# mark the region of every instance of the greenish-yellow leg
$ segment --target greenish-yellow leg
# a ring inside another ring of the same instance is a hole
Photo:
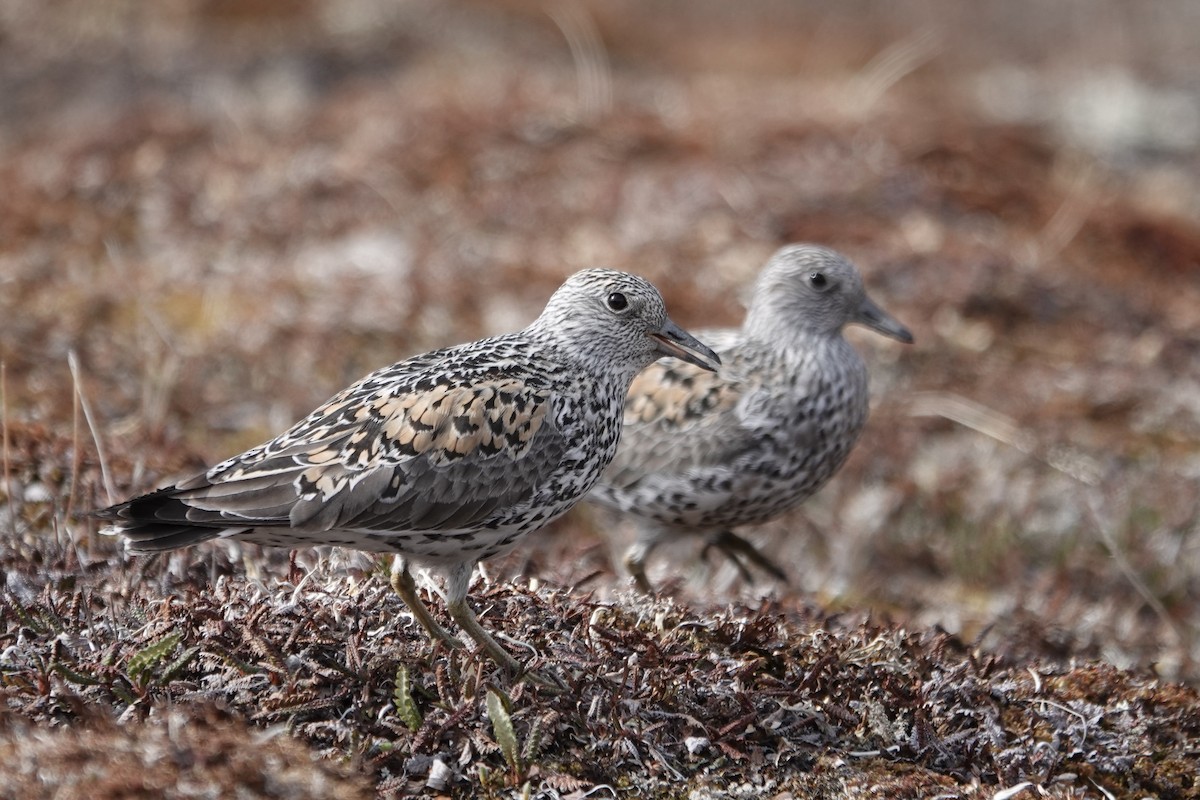
[[[488,656],[492,661],[506,669],[513,675],[529,681],[551,692],[563,692],[566,687],[560,678],[551,671],[529,671],[500,645],[481,625],[466,601],[466,593],[474,564],[470,563],[452,568],[447,575],[447,611],[459,626]]]
[[[408,569],[407,563],[402,556],[394,556],[391,574],[391,586],[425,629],[433,640],[443,642],[453,648],[462,648],[464,644],[435,620],[428,608],[419,597],[416,585]]]
[[[523,670],[522,665],[497,642],[480,624],[464,598],[458,601],[448,601],[447,611],[463,631],[496,663],[515,674],[520,674]]]

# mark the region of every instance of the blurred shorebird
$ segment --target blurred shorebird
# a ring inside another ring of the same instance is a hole
[[[347,388],[273,440],[235,456],[188,480],[95,512],[113,524],[104,532],[123,536],[128,552],[147,555],[222,537],[287,548],[328,544],[395,555],[391,584],[430,636],[456,647],[462,644],[436,621],[418,596],[409,561],[429,566],[445,578],[448,614],[494,661],[519,674],[521,665],[482,628],[465,599],[476,562],[511,550],[522,537],[562,515],[587,493],[616,453],[626,392],[638,371],[667,354],[706,371],[717,368],[719,357],[669,319],[658,291],[645,279],[612,270],[592,269],[574,274],[554,293],[540,317],[522,331],[418,355],[372,373]]]
[[[763,522],[804,501],[825,484],[847,458],[868,417],[868,373],[862,358],[843,336],[844,326],[855,322],[901,342],[912,343],[911,332],[867,297],[858,269],[836,251],[800,243],[777,250],[759,274],[742,328],[699,332],[699,336],[714,346],[723,361],[719,374],[707,373],[672,358],[644,370],[633,382],[625,408],[625,429],[618,453],[588,499],[633,516],[638,536],[624,554],[625,565],[641,590],[652,591],[645,573],[646,559],[659,544],[676,536],[696,535],[729,556],[745,577],[750,577],[742,558],[786,581],[783,570],[732,529],[739,526]]]

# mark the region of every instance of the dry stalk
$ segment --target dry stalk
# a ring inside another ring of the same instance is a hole
[[[76,394],[82,407],[83,413],[97,451],[97,455],[107,497],[110,503],[116,502],[117,495],[109,472],[105,450],[89,403],[85,394],[81,379],[77,356],[74,350],[68,352],[68,363],[74,384]]]

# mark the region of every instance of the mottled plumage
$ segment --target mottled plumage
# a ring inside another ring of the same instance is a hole
[[[552,297],[542,315],[523,331],[419,355],[375,372],[348,387],[279,436],[178,484],[96,512],[116,524],[107,532],[123,535],[130,553],[154,553],[221,537],[277,546],[336,545],[397,555],[393,584],[431,634],[456,644],[419,603],[405,558],[436,567],[445,574],[450,615],[497,660],[512,668],[516,664],[478,625],[464,601],[475,562],[508,551],[523,536],[563,514],[590,489],[617,450],[624,399],[635,374],[662,355],[675,355],[708,370],[716,368],[717,356],[669,320],[658,292],[642,278],[609,270],[586,270],[571,277]]]
[[[625,554],[625,564],[643,589],[650,590],[644,571],[646,558],[659,543],[676,535],[698,534],[733,557],[743,556],[782,578],[782,571],[732,531],[734,527],[763,522],[804,501],[824,484],[846,460],[869,415],[866,364],[841,334],[846,323],[860,323],[899,341],[912,342],[910,332],[868,298],[856,267],[835,252],[810,245],[792,245],[777,251],[760,273],[742,328],[701,333],[720,355],[723,363],[719,374],[703,372],[681,361],[667,358],[636,377],[625,407],[625,431],[618,454],[588,499],[632,515],[638,523],[638,537]]]

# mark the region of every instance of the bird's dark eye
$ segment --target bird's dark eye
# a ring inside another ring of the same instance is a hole
[[[826,277],[822,272],[814,271],[808,275],[810,283],[815,289],[820,290],[826,289],[828,285],[828,281]]]
[[[617,292],[613,292],[608,295],[606,299],[606,304],[610,310],[619,312],[625,310],[628,306],[628,299],[623,293]]]

